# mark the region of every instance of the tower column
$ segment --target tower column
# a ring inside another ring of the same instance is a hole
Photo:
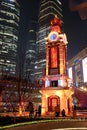
[[[66,47],[62,42],[59,46],[59,68],[60,72],[59,70],[60,74],[65,74],[66,66],[66,55],[65,57],[66,53]]]

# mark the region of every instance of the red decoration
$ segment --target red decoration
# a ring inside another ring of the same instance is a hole
[[[57,26],[61,27],[62,26],[62,22],[57,16],[56,14],[55,16],[51,22],[52,27],[53,26]]]
[[[50,58],[51,64],[51,68],[57,68],[57,47],[52,47],[51,50],[51,60]]]
[[[60,29],[62,25],[62,22],[57,16],[56,14],[55,17],[51,20],[52,30],[53,31],[55,31],[59,33],[61,32],[61,29]]]

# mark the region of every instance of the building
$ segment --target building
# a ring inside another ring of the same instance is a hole
[[[87,48],[84,48],[83,50],[76,55],[70,60],[68,62],[68,74],[70,78],[71,78],[73,82],[75,87],[80,87],[84,86],[84,88],[87,87]]]
[[[50,21],[54,16],[55,15],[57,15],[61,20],[63,19],[62,12],[62,5],[60,1],[61,0],[42,0],[40,4],[39,14],[38,23],[37,39],[36,42],[36,58],[35,67],[35,71],[34,76],[35,74],[35,80],[39,79],[42,75],[45,75],[46,61],[46,49],[45,42],[45,38],[50,31],[51,30]]]
[[[68,75],[72,80],[73,84],[70,85],[72,85],[74,89],[73,100],[73,104],[75,104],[77,108],[77,109],[84,110],[82,109],[87,109],[87,48],[84,48],[83,50],[76,55],[70,60],[68,62],[68,67],[67,65],[68,69]]]
[[[44,84],[40,91],[42,95],[42,113],[43,115],[47,115],[47,114],[51,115],[55,113],[55,116],[57,116],[61,115],[61,111],[64,109],[66,111],[66,115],[67,115],[71,114],[72,108],[72,100],[73,88],[72,90],[69,84],[69,79],[66,73],[66,63],[67,43],[68,45],[66,34],[61,32],[61,28],[62,24],[61,20],[56,16],[51,20],[51,30],[49,34],[47,35],[46,40],[46,75],[41,78],[43,80]],[[56,115],[55,107],[56,109],[57,107],[57,111],[59,115]]]
[[[18,37],[19,23],[20,11],[20,7],[17,1],[15,0],[0,0],[0,76],[4,75],[6,76],[10,76],[14,77],[16,74],[16,59],[17,53]]]
[[[79,14],[81,19],[83,20],[87,19],[87,0],[69,0],[69,6],[71,11],[77,11]]]
[[[25,62],[23,61],[23,57],[20,59],[19,60],[20,56],[22,50],[18,49],[18,39],[19,27],[20,8],[20,7],[17,1],[15,0],[0,0],[0,77],[1,75],[0,82],[0,112],[14,111],[13,110],[14,107],[18,112],[20,105],[24,106],[22,107],[26,107],[26,103],[27,105],[29,101],[36,102],[36,103],[40,102],[40,96],[36,93],[38,93],[38,88],[36,88],[35,84],[29,84],[24,80],[19,77],[19,78],[17,77],[21,75],[21,63]],[[28,69],[30,68],[32,71],[35,59],[35,31],[33,27],[33,24],[36,28],[36,22],[32,21],[31,24],[31,28],[29,28],[29,37],[27,38],[31,37],[31,39],[28,39],[26,55],[26,65],[27,71],[24,72],[29,75],[31,71]],[[17,53],[18,55],[19,53],[18,62],[19,63],[18,65],[19,67],[17,73],[18,74],[16,78],[14,78],[16,75],[16,67]],[[4,76],[4,78],[2,81],[2,76]],[[27,63],[30,63],[28,67],[28,65]],[[28,60],[32,60],[31,62]],[[20,43],[19,48],[21,45]],[[17,49],[18,50],[18,54],[17,51]],[[21,60],[22,62],[20,62]],[[19,65],[20,63],[20,67]],[[37,94],[37,98],[36,96]],[[10,76],[12,77],[9,77]]]
[[[34,71],[34,67],[36,56],[36,28],[37,22],[32,20],[29,25],[28,37],[27,41],[26,50],[25,57],[25,61],[24,65],[25,63],[24,68],[24,76],[27,80],[32,82],[34,78],[33,71]]]

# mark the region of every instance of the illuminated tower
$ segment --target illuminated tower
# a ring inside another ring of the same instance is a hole
[[[55,15],[51,22],[51,31],[46,38],[46,74],[45,76],[41,78],[44,82],[44,86],[40,91],[42,94],[42,113],[44,114],[49,113],[47,114],[54,112],[55,107],[56,107],[58,104],[60,108],[60,112],[63,109],[65,109],[67,114],[69,113],[72,105],[72,96],[71,96],[73,93],[72,89],[70,87],[70,80],[67,75],[66,72],[66,62],[67,44],[68,43],[67,41],[66,34],[61,32],[62,21]]]
[[[18,35],[19,25],[20,9],[19,11],[20,7],[17,1],[18,0],[0,0],[0,75],[2,75],[15,76],[16,72],[16,61],[18,41]]]
[[[46,75],[60,74],[62,75],[66,73],[66,56],[67,42],[66,35],[62,33],[60,28],[62,24],[62,21],[55,16],[55,17],[51,22],[52,28],[50,34],[49,33],[48,38],[45,39],[47,40],[46,47]]]
[[[36,56],[35,69],[36,67],[35,72],[35,78],[36,80],[40,78],[43,74],[44,76],[44,72],[46,67],[46,50],[45,41],[45,37],[47,36],[51,29],[50,25],[50,21],[54,16],[56,13],[58,17],[62,20],[63,20],[62,9],[62,4],[60,0],[41,0],[39,12],[38,25],[37,37],[36,44]]]

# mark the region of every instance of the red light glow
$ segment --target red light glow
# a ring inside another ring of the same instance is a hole
[[[51,63],[51,68],[57,68],[57,63],[58,65],[57,60],[57,47],[53,47],[50,49],[50,53],[51,57],[50,59]]]
[[[65,109],[67,115],[68,115],[72,108],[72,98],[73,90],[69,88],[67,89],[62,89],[64,90],[60,89],[51,88],[47,89],[40,90],[41,94],[42,92],[42,115],[45,115],[51,113],[49,114],[54,114],[54,109],[51,109],[55,107],[57,103],[58,103],[60,107],[60,111],[63,109]]]

